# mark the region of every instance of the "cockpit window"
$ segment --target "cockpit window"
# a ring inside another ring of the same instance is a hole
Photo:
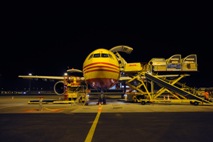
[[[109,54],[103,53],[102,52],[101,57],[109,57]]]
[[[90,59],[94,56],[93,55],[92,53],[88,59]]]
[[[113,59],[114,59],[112,55],[110,54],[109,53],[109,57]]]
[[[95,58],[103,57],[104,58],[112,58],[113,60],[113,56],[111,54],[105,53],[97,53],[95,54],[91,54],[88,59]]]
[[[94,58],[100,57],[100,53],[96,53],[98,54],[94,54]]]

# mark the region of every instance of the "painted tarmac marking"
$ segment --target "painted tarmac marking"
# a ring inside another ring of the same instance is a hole
[[[43,112],[41,111],[46,112],[46,111],[53,112],[60,112],[64,110],[63,108],[54,109],[50,109],[45,107],[41,109],[34,109],[24,111],[26,112]]]
[[[95,118],[95,120],[94,120],[92,125],[90,129],[88,134],[87,135],[86,140],[85,138],[85,142],[91,142],[95,131],[96,127],[98,123],[98,121],[100,117],[100,115],[102,111],[102,105],[99,105],[98,110],[98,112]]]

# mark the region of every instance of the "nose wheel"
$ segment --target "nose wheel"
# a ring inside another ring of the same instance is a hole
[[[106,99],[104,94],[101,94],[98,99],[98,103],[96,104],[106,104]]]

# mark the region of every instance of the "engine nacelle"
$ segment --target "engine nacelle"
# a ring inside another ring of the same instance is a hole
[[[65,89],[64,84],[65,86],[64,81],[59,81],[55,83],[54,88],[54,92],[58,95],[63,95],[65,93]]]

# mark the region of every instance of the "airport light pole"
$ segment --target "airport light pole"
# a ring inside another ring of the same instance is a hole
[[[31,79],[29,79],[29,90],[28,90],[30,94],[31,90]],[[32,73],[27,74],[30,76],[32,76]]]

